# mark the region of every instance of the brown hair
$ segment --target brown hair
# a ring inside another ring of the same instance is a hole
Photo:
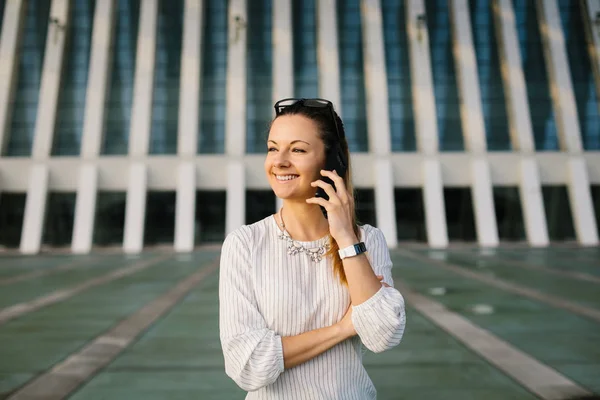
[[[310,107],[304,106],[300,101],[282,109],[279,115],[301,115],[310,119],[316,123],[320,132],[320,136],[324,143],[326,155],[339,143],[342,150],[348,163],[347,171],[343,179],[348,193],[350,197],[350,208],[352,219],[353,230],[356,236],[360,239],[360,230],[358,225],[355,211],[354,192],[351,176],[351,168],[349,147],[346,138],[343,123],[338,114],[334,110],[335,120],[334,122],[331,117],[331,111],[327,108]],[[341,284],[347,285],[347,281],[343,267],[342,261],[339,255],[339,244],[330,236],[330,248],[326,255],[333,257],[333,272],[340,280]],[[339,138],[334,124],[336,124],[341,137]]]

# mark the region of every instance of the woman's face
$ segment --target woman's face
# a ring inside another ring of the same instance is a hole
[[[270,129],[267,145],[268,150],[264,165],[266,174],[270,184],[277,197],[284,199],[304,199],[314,196],[316,189],[309,184],[314,181],[321,178],[320,171],[325,161],[325,146],[319,134],[316,123],[303,115],[284,115],[275,119]]]

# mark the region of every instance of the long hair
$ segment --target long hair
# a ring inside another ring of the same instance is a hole
[[[360,229],[358,225],[355,210],[355,201],[354,190],[351,177],[351,168],[349,147],[346,138],[343,123],[338,114],[334,110],[335,121],[332,121],[330,109],[326,108],[309,107],[302,105],[301,101],[284,108],[279,115],[301,115],[310,119],[315,122],[319,130],[320,136],[324,143],[327,155],[338,142],[348,162],[348,167],[344,179],[345,186],[349,195],[352,224],[355,235],[360,239]],[[338,252],[340,247],[333,237],[330,237],[329,250],[326,255],[333,257],[333,269],[334,275],[338,277],[343,285],[347,285],[347,279],[343,268],[343,264]],[[336,124],[342,138],[338,138],[335,125]]]

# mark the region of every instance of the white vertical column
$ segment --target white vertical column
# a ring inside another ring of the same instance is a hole
[[[450,0],[449,6],[452,35],[452,44],[460,102],[460,113],[466,147],[468,151],[477,154],[485,153],[487,149],[486,142],[485,128],[481,106],[481,98],[477,65],[473,43],[469,6],[467,0]]]
[[[317,56],[319,76],[319,96],[332,102],[337,112],[341,117],[342,113],[340,83],[339,48],[336,6],[336,0],[317,0]]]
[[[581,133],[574,94],[572,86],[571,77],[560,17],[556,0],[537,1],[539,21],[544,50],[544,54],[550,81],[550,85],[561,149],[565,151],[578,153],[582,151],[581,138]]]
[[[522,207],[526,234],[530,245],[536,247],[543,247],[549,245],[548,231],[538,168],[537,163],[533,157],[523,157],[520,163],[520,168],[519,191]]]
[[[97,3],[95,10],[91,43],[91,52],[87,86],[81,154],[85,164],[80,168],[77,196],[75,208],[75,216],[71,248],[74,253],[88,253],[92,246],[97,188],[98,170],[94,160],[99,156],[104,129],[105,111],[105,103],[109,85],[108,81],[110,69],[111,55],[111,45],[113,38],[115,22],[115,0],[107,0]]]
[[[196,168],[194,163],[190,161],[188,162],[183,162],[179,165],[177,173],[176,219],[175,228],[175,251],[189,252],[193,250],[195,240],[194,231],[195,224],[196,186]]]
[[[473,202],[478,241],[481,246],[498,246],[498,241],[497,223],[495,213],[489,163],[485,155],[487,148],[485,127],[481,105],[481,98],[477,65],[473,43],[469,6],[467,0],[453,0],[449,2],[453,42],[453,51],[460,97],[460,112],[466,148],[474,156],[471,161],[472,179],[471,190]]]
[[[49,175],[48,167],[46,163],[50,156],[53,138],[61,79],[66,38],[68,26],[69,8],[70,4],[69,0],[53,0],[50,11],[50,20],[46,42],[45,55],[41,79],[39,100],[35,128],[32,156],[34,164],[30,172],[23,228],[20,247],[23,253],[32,254],[38,252],[41,246]]]
[[[182,161],[178,167],[177,182],[175,233],[175,251],[193,251],[195,231],[196,176],[194,160],[198,145],[198,124],[200,105],[200,81],[202,62],[202,35],[204,23],[203,0],[185,0],[180,88],[178,136],[178,155]]]
[[[140,14],[135,76],[134,83],[129,143],[129,155],[132,160],[129,171],[129,180],[127,194],[124,236],[124,251],[130,253],[140,252],[143,247],[147,182],[147,168],[144,161],[148,153],[151,128],[154,71],[155,67],[156,39],[156,31],[158,8],[158,0],[145,0],[140,3]]]
[[[294,87],[293,52],[292,11],[292,4],[291,0],[278,0],[273,2],[273,29],[272,33],[273,49],[273,69],[272,73],[273,79],[273,104],[278,100],[289,97],[294,97]],[[281,199],[276,196],[276,211],[281,208],[283,203]]]
[[[247,12],[245,0],[230,0],[228,13],[229,29],[229,38],[226,95],[225,147],[226,153],[230,158],[227,177],[226,226],[227,234],[245,223],[245,170],[243,161],[239,161],[245,156],[246,132],[246,109],[247,87],[246,83],[247,39]]]
[[[151,129],[154,75],[155,65],[157,19],[158,7],[158,0],[145,0],[140,3],[139,26],[136,59],[136,64],[133,93],[133,99],[129,137],[129,155],[137,158],[147,156],[149,149],[149,145]]]
[[[526,87],[523,71],[514,12],[511,0],[496,0],[492,3],[497,31],[503,84],[505,93],[511,143],[514,150],[523,154],[520,163],[519,190],[527,239],[531,246],[547,246],[549,241],[539,174],[536,159],[532,156],[535,151],[534,138]]]
[[[392,165],[388,157],[391,152],[391,144],[390,121],[388,102],[388,90],[383,33],[382,11],[379,0],[361,0],[362,31],[364,62],[368,134],[370,151],[377,155],[374,171],[376,213],[378,226],[383,232],[390,247],[397,247],[397,231],[395,211],[393,170]]]
[[[50,156],[53,140],[59,92],[60,88],[67,31],[70,24],[68,24],[70,0],[53,0],[51,6],[43,67],[41,79],[39,99],[36,121],[34,131],[34,137],[32,153],[32,158],[36,160],[45,160]]]
[[[2,155],[9,138],[9,129],[12,111],[12,106],[18,77],[19,43],[23,25],[26,6],[25,0],[15,0],[7,2],[5,6],[4,15],[0,15],[0,19],[3,18],[2,30],[0,33],[1,42],[0,40],[0,156]]]
[[[490,166],[486,157],[476,156],[471,161],[471,173],[472,183],[471,190],[473,201],[475,220],[479,245],[485,247],[493,247],[497,246],[499,241],[493,195]]]
[[[90,252],[92,245],[94,220],[96,207],[96,203],[98,179],[98,167],[92,163],[87,163],[82,165],[80,169],[76,204],[74,226],[72,236],[72,253],[82,254]]]
[[[46,204],[49,180],[49,173],[47,165],[39,164],[34,164],[31,168],[27,192],[22,232],[20,244],[20,252],[26,254],[34,254],[39,252],[41,245]]]
[[[239,160],[231,160],[227,169],[227,184],[226,207],[226,234],[228,234],[245,223],[245,189],[246,185],[245,178],[245,170],[243,161]]]
[[[136,162],[130,166],[125,215],[125,223],[123,248],[126,253],[139,253],[143,249],[144,225],[146,206],[147,184],[148,177],[146,165],[142,162]]]
[[[431,157],[426,157],[423,162],[423,194],[425,210],[427,236],[429,245],[434,248],[445,248],[448,244],[446,213],[444,199],[441,165],[438,159]]]
[[[226,94],[225,151],[230,156],[239,157],[245,155],[246,133],[246,108],[247,88],[246,75],[247,45],[247,13],[245,0],[231,0],[229,4],[228,17],[228,36],[229,40],[227,70]]]
[[[114,33],[115,17],[115,0],[106,0],[96,3],[93,25],[90,60],[86,94],[82,140],[81,157],[85,159],[93,159],[99,156],[104,129],[105,105],[109,85],[108,81],[110,70],[112,37]]]
[[[423,191],[428,242],[430,246],[438,248],[446,247],[448,243],[446,216],[443,193],[443,185],[441,167],[438,157],[438,133],[431,67],[431,61],[429,51],[429,39],[426,21],[426,13],[424,0],[407,0],[405,4],[406,10],[406,22],[410,55],[410,61],[413,105],[417,143],[419,151],[425,156],[423,163]]]
[[[198,125],[201,87],[200,80],[203,56],[202,51],[202,35],[204,23],[203,8],[204,0],[185,0],[181,62],[181,70],[178,124],[178,156],[192,157],[196,155],[198,144]]]
[[[433,88],[433,83],[429,45],[429,39],[426,21],[426,12],[424,0],[406,0],[405,5],[405,10],[409,49],[409,56],[411,76],[411,87],[417,144],[420,152],[427,154],[436,154],[439,148],[438,139],[437,115]]]
[[[569,196],[572,213],[574,215],[576,232],[579,242],[583,245],[590,246],[594,246],[598,245],[598,234],[590,188],[590,183],[586,166],[585,159],[581,156],[570,157],[568,162],[569,174]]]
[[[586,0],[585,4],[587,7],[583,6],[585,24],[587,27],[586,32],[587,38],[590,44],[588,47],[590,54],[590,59],[595,79],[596,86],[597,98],[600,99],[600,21],[600,2],[596,0]],[[597,103],[600,112],[600,101],[597,101]]]
[[[391,151],[391,146],[388,89],[383,33],[382,11],[379,0],[361,0],[362,34],[363,51],[364,57],[365,85],[369,146],[370,152],[380,155],[388,155]]]
[[[272,40],[273,50],[273,67],[272,71],[273,81],[273,103],[281,99],[294,96],[293,46],[292,17],[292,4],[291,0],[279,0],[273,2]]]
[[[393,169],[391,161],[389,158],[375,160],[374,169],[375,195],[375,205],[377,226],[383,232],[389,247],[394,248],[398,245],[396,217],[394,197],[394,188]]]
[[[570,71],[561,23],[556,0],[537,0],[537,7],[539,11],[545,58],[548,68],[557,127],[562,150],[570,153],[569,167],[571,172],[569,175],[568,188],[571,209],[578,241],[584,245],[598,245],[598,235],[591,198],[589,177],[582,154],[581,131],[578,118]]]

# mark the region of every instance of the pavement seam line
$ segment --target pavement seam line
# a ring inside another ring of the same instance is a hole
[[[421,261],[451,271],[468,278],[477,280],[505,291],[513,293],[548,304],[554,307],[563,309],[579,315],[587,317],[600,323],[600,311],[558,297],[545,294],[537,290],[526,287],[497,278],[488,276],[474,271],[467,270],[452,263],[432,259],[403,250],[398,250],[398,253],[407,257]]]
[[[529,264],[525,262],[509,259],[497,258],[498,262],[505,263],[509,266],[527,269],[570,278],[589,282],[600,283],[600,276],[596,276],[581,272],[565,271],[553,268],[549,268],[534,264]],[[467,255],[463,253],[450,253],[452,256],[464,258],[470,260],[476,261],[476,258],[471,258],[471,254]]]
[[[79,268],[83,262],[82,260],[75,260],[68,263],[44,270],[33,271],[8,278],[4,278],[0,279],[0,285],[6,285],[16,283],[27,280],[43,276],[52,275],[57,273],[71,270]]]
[[[139,262],[128,267],[122,268],[104,275],[90,279],[69,288],[63,288],[31,300],[0,309],[0,326],[9,321],[24,314],[35,311],[47,306],[60,302],[88,289],[103,284],[131,275],[167,259],[171,256],[169,255],[163,255],[156,258]]]
[[[531,392],[545,400],[555,400],[564,399],[566,395],[590,395],[590,392],[554,369],[523,352],[487,330],[476,325],[463,316],[447,309],[444,305],[411,290],[402,283],[397,282],[396,286],[401,292],[408,303],[419,312],[453,337],[507,375],[511,377]]]
[[[26,400],[41,398],[48,400],[57,400],[66,398],[92,377],[111,362],[135,340],[138,335],[149,327],[158,319],[178,304],[180,300],[199,284],[202,280],[218,269],[219,258],[205,267],[183,279],[165,293],[156,298],[136,312],[115,325],[111,329],[92,340],[83,348],[77,352],[70,355],[60,363],[54,365],[50,370],[35,378],[11,395],[7,400]]]

